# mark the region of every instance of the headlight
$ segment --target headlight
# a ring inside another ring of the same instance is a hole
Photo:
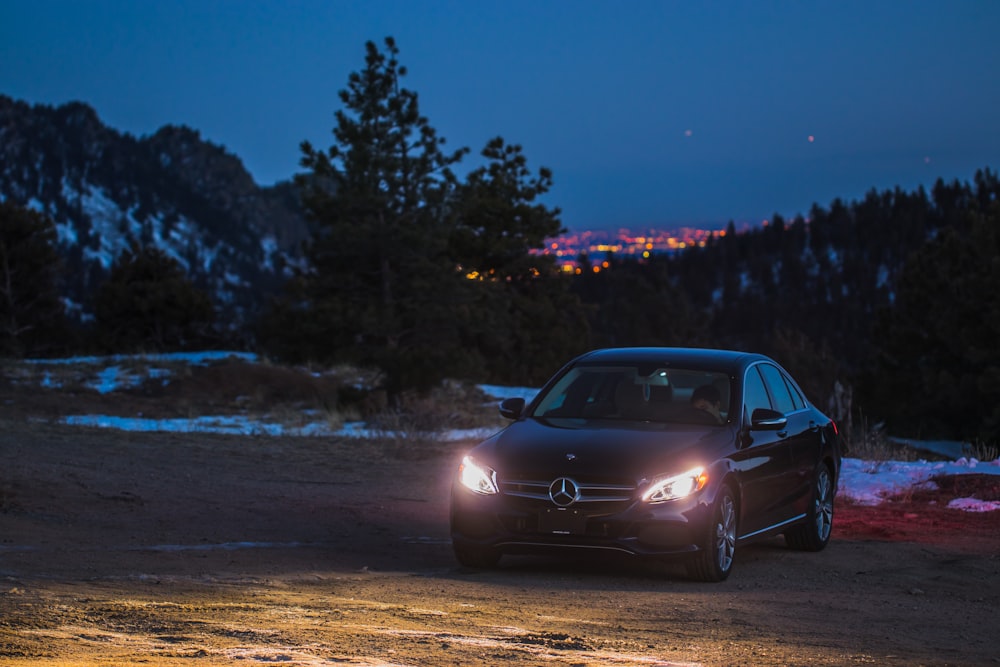
[[[688,496],[702,489],[708,481],[708,475],[701,466],[678,475],[667,477],[656,478],[650,486],[643,494],[643,500],[649,502],[660,502],[678,499]]]
[[[481,466],[474,462],[469,456],[464,457],[459,469],[459,480],[462,485],[474,492],[485,495],[492,495],[498,493],[498,488],[496,482],[496,472],[490,468],[485,466]]]

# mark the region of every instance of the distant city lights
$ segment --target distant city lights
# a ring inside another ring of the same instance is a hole
[[[658,254],[670,254],[692,247],[704,247],[710,238],[722,238],[727,234],[724,229],[711,230],[683,227],[669,230],[658,230],[650,229],[639,231],[620,229],[616,231],[588,231],[570,232],[550,239],[546,247],[536,253],[555,257],[561,270],[566,273],[580,274],[579,259],[585,255],[591,263],[591,270],[596,273],[611,267],[607,256],[614,255],[646,259]],[[749,223],[742,223],[738,231],[743,232],[754,226]],[[769,224],[766,220],[756,224],[763,226]]]

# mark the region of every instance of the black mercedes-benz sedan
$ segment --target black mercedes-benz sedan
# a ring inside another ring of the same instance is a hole
[[[673,348],[624,348],[597,350],[573,359],[552,377],[529,404],[517,397],[501,402],[499,411],[513,423],[472,449],[462,461],[453,483],[450,522],[454,553],[461,564],[480,568],[496,565],[502,555],[577,550],[604,550],[651,558],[684,557],[690,577],[717,582],[728,578],[738,546],[782,534],[789,548],[821,551],[830,539],[841,452],[836,424],[811,404],[788,372],[767,356],[734,351]]]

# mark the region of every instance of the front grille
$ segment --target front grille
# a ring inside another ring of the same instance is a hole
[[[604,478],[593,476],[574,476],[570,478],[578,490],[578,497],[573,503],[557,505],[549,495],[549,488],[558,477],[546,479],[540,475],[527,473],[497,480],[501,493],[507,500],[497,517],[509,532],[520,535],[542,535],[549,539],[572,539],[582,537],[606,539],[621,531],[621,526],[608,518],[626,510],[633,502],[636,490],[635,484],[620,478]],[[552,524],[554,513],[566,512],[565,520]]]
[[[618,481],[607,481],[574,479],[578,486],[580,493],[577,503],[622,503],[631,501],[635,491],[635,485]],[[500,489],[503,494],[514,497],[550,502],[549,490],[552,480],[510,479],[500,481]]]

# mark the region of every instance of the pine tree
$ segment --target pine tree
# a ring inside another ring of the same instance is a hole
[[[111,352],[162,351],[187,349],[204,343],[210,332],[213,310],[209,297],[191,282],[180,263],[155,246],[141,247],[134,242],[130,249],[123,251],[113,264],[109,277],[97,291],[95,313],[100,346]]]
[[[47,217],[29,209],[20,207],[9,201],[2,201],[0,205],[0,355],[17,357],[23,354],[44,352],[46,347],[63,325],[64,311],[57,289],[60,264],[55,247],[57,235],[53,222]]]
[[[595,346],[684,346],[700,344],[703,340],[703,324],[693,310],[683,290],[684,279],[678,287],[669,272],[669,260],[656,257],[645,260],[630,258],[620,259],[609,253],[607,259],[584,270],[575,281],[574,288],[588,306]]]
[[[318,360],[345,360],[382,369],[386,388],[394,394],[406,387],[431,386],[461,365],[463,353],[450,302],[462,302],[463,278],[448,253],[449,227],[446,206],[457,182],[450,169],[467,151],[444,152],[444,142],[419,111],[417,94],[399,85],[407,71],[397,61],[398,49],[393,39],[386,37],[384,53],[372,41],[366,44],[365,68],[349,76],[347,88],[339,93],[345,108],[336,112],[335,144],[323,153],[304,142],[302,164],[311,172],[299,178],[305,209],[320,230],[307,248],[312,270],[302,278],[304,299],[297,307],[308,312],[313,330],[306,353]]]
[[[993,203],[988,212],[967,211],[964,232],[950,226],[916,252],[902,270],[893,305],[883,312],[876,331],[879,364],[877,373],[868,379],[868,397],[883,410],[894,433],[905,436],[980,439],[995,443],[1000,439],[1000,297],[1000,205]]]
[[[538,200],[552,187],[552,173],[544,167],[532,176],[521,148],[498,137],[490,141],[481,153],[488,163],[471,172],[457,191],[450,248],[453,256],[473,288],[468,313],[463,323],[469,346],[480,352],[489,377],[494,381],[541,383],[574,353],[583,351],[588,342],[588,328],[582,304],[570,291],[569,277],[561,275],[552,257],[535,252],[543,249],[546,240],[563,232],[558,210],[547,207]]]
[[[532,256],[530,252],[542,249],[547,239],[565,232],[559,219],[559,208],[551,209],[538,201],[552,186],[552,172],[542,167],[536,177],[531,174],[521,146],[507,143],[499,136],[489,142],[480,154],[489,162],[469,174],[457,193],[458,206],[457,222],[451,241],[452,249],[465,265],[465,269],[487,279],[491,278],[506,281],[518,281],[533,278],[541,268],[547,271],[555,265],[549,256]]]

